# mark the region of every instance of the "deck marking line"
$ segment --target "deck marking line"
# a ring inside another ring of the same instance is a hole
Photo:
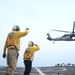
[[[34,67],[39,73],[41,75],[45,75],[42,71],[35,67]]]
[[[22,74],[24,73],[15,72],[15,74]],[[1,72],[7,72],[5,71],[0,71]]]

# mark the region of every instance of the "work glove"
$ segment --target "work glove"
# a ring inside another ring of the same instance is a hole
[[[26,30],[29,30],[29,28],[26,28]]]
[[[3,55],[3,58],[7,57],[6,56],[5,52]]]
[[[37,46],[37,44],[34,45]]]

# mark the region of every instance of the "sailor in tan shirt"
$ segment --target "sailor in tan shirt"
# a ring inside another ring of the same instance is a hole
[[[25,28],[27,29],[23,32],[21,32],[19,26],[15,25],[14,25],[11,32],[9,33],[6,39],[6,41],[4,47],[3,54],[3,58],[5,58],[6,56],[6,51],[7,49],[7,61],[8,69],[7,67],[6,75],[14,75],[14,73],[16,69],[17,62],[19,54],[18,52],[20,49],[20,38],[26,36],[29,32],[29,28]]]
[[[29,75],[31,71],[32,66],[32,62],[34,58],[34,52],[39,51],[37,50],[41,50],[40,49],[39,45],[35,44],[31,41],[29,41],[28,46],[25,50],[24,54],[23,58],[24,56],[24,62],[25,68],[24,75]]]

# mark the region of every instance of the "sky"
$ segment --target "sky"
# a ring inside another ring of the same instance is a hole
[[[46,33],[50,32],[50,34],[53,38],[56,37],[62,36],[67,33],[52,32],[51,29],[63,30],[72,31],[73,27],[73,23],[75,20],[75,0],[0,0],[0,32],[1,36],[0,37],[0,51],[1,49],[0,56],[0,66],[7,66],[6,61],[6,59],[2,58],[3,50],[5,41],[8,33],[12,31],[12,27],[17,24],[20,28],[21,31],[23,31],[27,28],[31,29],[30,30],[28,35],[24,37],[21,38],[20,46],[19,57],[17,64],[17,66],[24,67],[23,58],[23,54],[27,46],[29,41],[31,40],[32,41],[40,46],[40,50],[36,52],[35,51],[34,57],[33,66],[39,66],[37,67],[48,66],[53,66],[58,63],[66,63],[64,64],[70,63],[75,64],[75,41],[73,42],[65,42],[67,41],[60,42],[62,41],[55,42],[53,45],[53,42],[46,39],[47,37]]]

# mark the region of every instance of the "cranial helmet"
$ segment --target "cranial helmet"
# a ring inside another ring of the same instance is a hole
[[[34,46],[34,43],[31,41],[29,41],[28,46]]]
[[[18,25],[14,25],[12,29],[14,31],[20,31],[20,29]]]

